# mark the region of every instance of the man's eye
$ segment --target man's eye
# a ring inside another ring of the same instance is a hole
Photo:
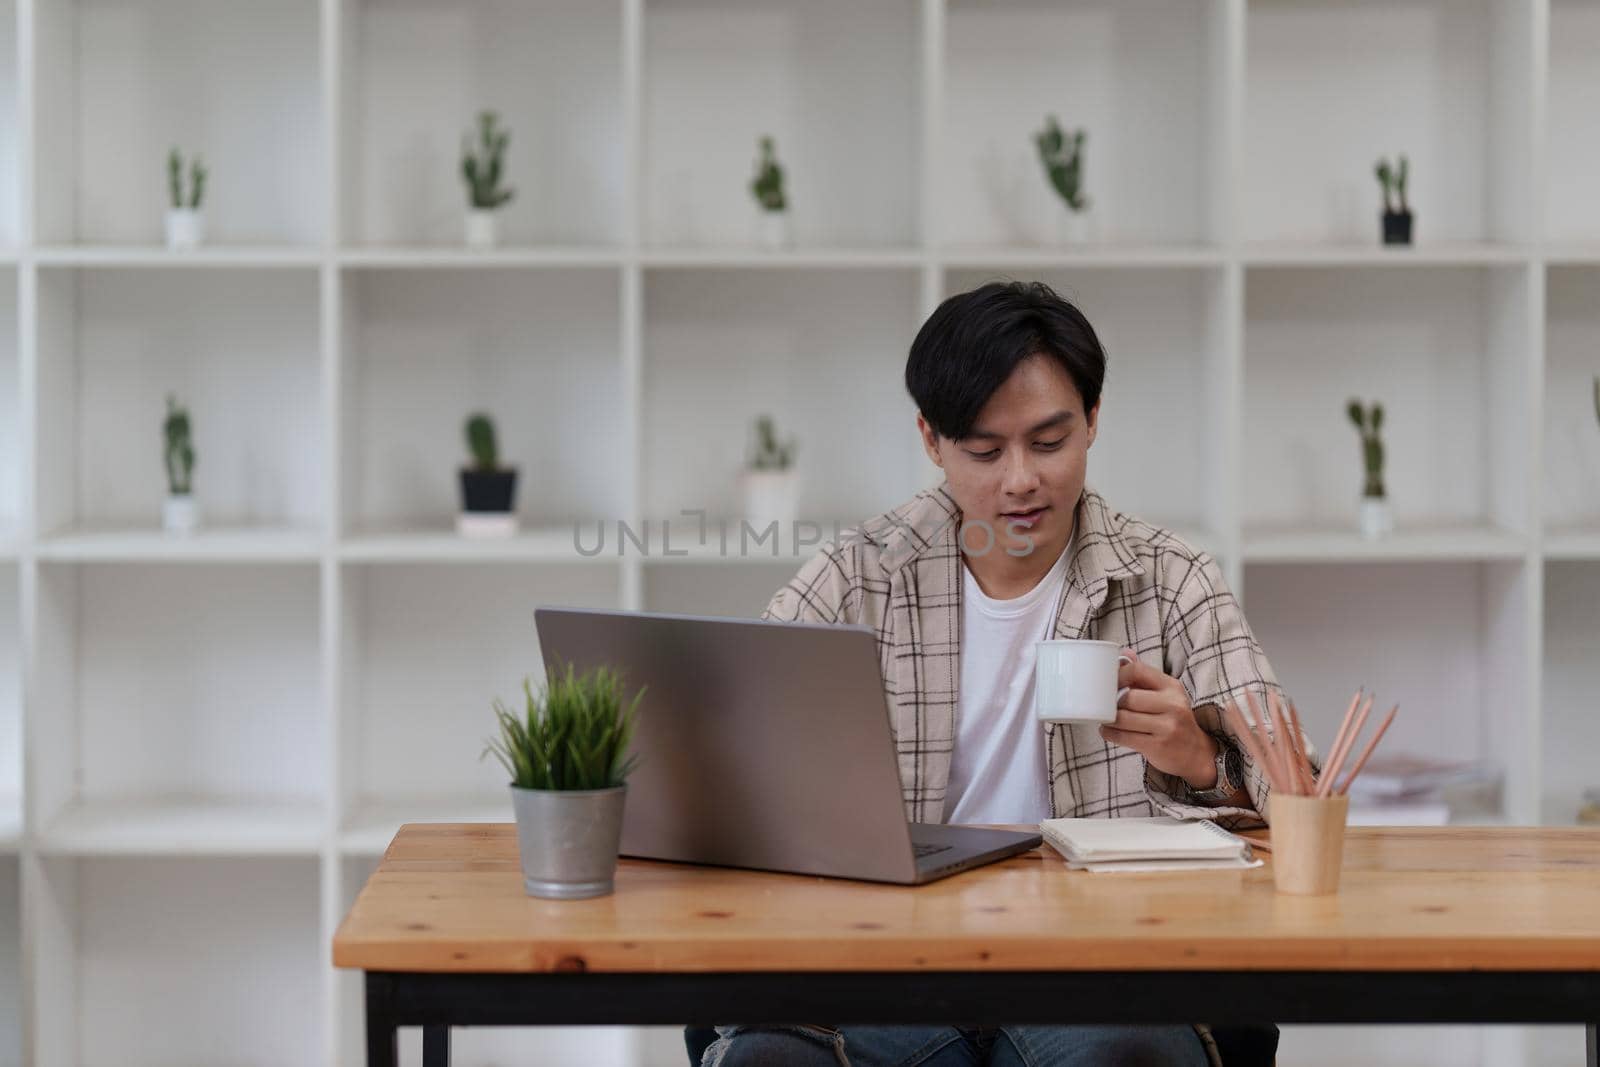
[[[1065,437],[1047,442],[1037,442],[1037,447],[1049,451],[1057,450],[1065,442]]]
[[[999,453],[999,449],[992,449],[985,452],[973,452],[968,449],[968,454],[973,458],[980,461],[990,461],[997,457]]]

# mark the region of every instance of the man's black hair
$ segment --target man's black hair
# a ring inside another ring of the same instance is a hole
[[[993,282],[946,299],[925,322],[911,346],[905,372],[905,385],[923,416],[939,436],[959,441],[969,435],[982,407],[1021,361],[1037,354],[1053,358],[1068,372],[1081,396],[1086,414],[1099,402],[1107,359],[1098,337],[1081,311],[1042,282]]]

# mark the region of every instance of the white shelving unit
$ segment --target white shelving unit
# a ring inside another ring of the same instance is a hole
[[[1123,509],[1172,526],[1220,558],[1278,670],[1322,739],[1355,684],[1405,705],[1395,736],[1406,745],[1497,761],[1507,778],[1499,821],[1567,823],[1593,773],[1600,606],[1600,437],[1589,395],[1600,366],[1600,0],[285,0],[0,0],[0,1065],[360,1064],[360,981],[328,965],[332,931],[402,821],[510,818],[494,764],[479,759],[494,697],[514,700],[539,662],[531,609],[543,603],[754,615],[822,538],[931,484],[901,377],[906,347],[940,298],[994,277],[1042,278],[1080,302],[1107,342],[1111,368],[1090,480]],[[1287,1029],[1281,1063],[1573,1062],[1577,1032]],[[809,532],[741,547],[733,479],[757,412],[799,437]],[[466,542],[452,532],[463,416],[479,406],[496,414],[505,455],[521,466],[520,537]],[[675,1064],[683,1057],[673,1029],[462,1034],[456,1063]],[[496,108],[513,135],[501,250],[461,248],[460,136],[482,107]],[[1095,240],[1069,248],[1030,140],[1049,112],[1086,129]],[[203,530],[181,541],[160,534],[159,419],[168,390],[194,411]],[[1342,410],[1349,395],[1384,400],[1397,534],[1374,544],[1355,533],[1359,446]],[[159,246],[166,149],[174,143],[210,163],[209,246],[178,255]],[[774,134],[788,171],[796,246],[757,249],[747,179],[758,136]],[[1403,150],[1412,158],[1418,246],[1380,248],[1373,160]]]

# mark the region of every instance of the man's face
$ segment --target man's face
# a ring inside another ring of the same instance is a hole
[[[935,435],[919,413],[918,423],[929,458],[944,469],[950,490],[967,523],[988,522],[994,533],[995,551],[1021,551],[1023,537],[1030,539],[1036,548],[1062,548],[1071,531],[1073,511],[1085,485],[1087,453],[1095,438],[1099,405],[1086,414],[1080,394],[1067,371],[1053,357],[1034,356],[1022,361],[983,406],[969,436],[959,441]],[[970,531],[963,539],[968,552],[982,549],[988,539],[979,531]]]

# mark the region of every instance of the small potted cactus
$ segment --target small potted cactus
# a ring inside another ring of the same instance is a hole
[[[1035,143],[1048,180],[1067,210],[1059,216],[1059,232],[1064,244],[1083,244],[1088,238],[1088,210],[1090,203],[1084,192],[1084,146],[1086,131],[1077,128],[1069,135],[1065,133],[1054,115],[1049,115],[1044,129],[1035,135]]]
[[[1360,433],[1365,474],[1360,519],[1362,533],[1369,539],[1381,538],[1392,531],[1393,524],[1383,480],[1384,450],[1380,435],[1383,418],[1383,406],[1376,402],[1366,409],[1357,399],[1350,399],[1347,410],[1350,419]]]
[[[758,230],[760,245],[773,250],[786,248],[791,242],[787,197],[784,187],[784,172],[776,157],[774,139],[764,135],[759,142],[760,155],[756,162],[755,171],[750,187],[758,208]]]
[[[763,414],[754,421],[754,443],[747,465],[740,476],[745,518],[758,531],[776,521],[780,526],[792,524],[798,515],[799,476],[794,467],[795,442],[779,442],[772,417]]]
[[[1383,244],[1388,245],[1408,245],[1412,243],[1413,215],[1407,202],[1408,160],[1402,153],[1392,167],[1386,158],[1380,158],[1375,167],[1375,173],[1381,187],[1383,196],[1382,229]]]
[[[465,433],[472,460],[471,466],[461,468],[459,474],[462,508],[457,519],[458,534],[471,537],[501,537],[515,535],[518,527],[515,506],[517,471],[514,467],[500,467],[494,423],[486,413],[474,413],[466,420]]]
[[[190,190],[186,197],[183,186],[183,163],[179,148],[173,147],[169,152],[167,167],[170,205],[165,218],[165,230],[166,244],[169,249],[193,249],[204,241],[205,219],[201,207],[208,170],[197,155],[190,163]]]
[[[498,242],[496,211],[514,197],[514,189],[501,187],[505,164],[504,158],[510,135],[498,127],[496,112],[485,110],[478,115],[478,145],[473,147],[470,133],[463,138],[461,170],[468,194],[465,234],[467,246],[476,249],[494,248]]]
[[[185,408],[180,407],[172,394],[168,394],[166,414],[163,427],[164,441],[164,460],[169,490],[163,505],[163,527],[166,532],[176,534],[189,534],[196,528],[198,521],[198,510],[192,495],[192,477],[195,461],[189,414]]]

